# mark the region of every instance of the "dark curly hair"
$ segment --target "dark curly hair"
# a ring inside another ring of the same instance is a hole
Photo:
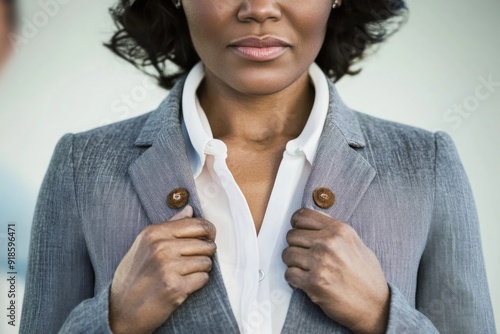
[[[104,45],[117,55],[131,63],[145,73],[156,78],[161,87],[170,89],[178,78],[191,69],[200,59],[191,41],[187,21],[183,11],[176,9],[172,0],[137,0],[131,4],[131,0],[120,0],[115,6],[109,9],[111,15],[118,30],[113,35]],[[398,30],[407,20],[408,8],[403,0],[343,0],[342,5],[331,12],[323,45],[315,61],[324,72],[335,82],[346,74],[357,75],[362,70],[352,71],[351,66],[365,57],[368,50],[384,40]],[[152,66],[157,74],[150,74],[147,68]],[[172,69],[172,64],[176,65],[177,69]]]

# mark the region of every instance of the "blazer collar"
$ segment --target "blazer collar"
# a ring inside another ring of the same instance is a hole
[[[135,141],[135,145],[140,146],[151,146],[160,133],[176,127],[180,127],[180,120],[179,118],[184,84],[187,74],[185,74],[177,80],[176,84],[174,85],[169,94],[160,104],[157,109],[149,113],[149,115],[141,131]]]

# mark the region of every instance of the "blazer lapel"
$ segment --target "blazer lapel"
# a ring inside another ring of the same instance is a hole
[[[374,169],[359,152],[365,145],[365,140],[356,117],[352,111],[343,103],[333,83],[329,79],[330,97],[329,109],[312,168],[303,193],[302,206],[320,211],[342,221],[349,223],[349,219],[371,183],[376,173]],[[347,329],[326,316],[319,306],[313,303],[301,289],[294,289],[282,333],[312,332],[317,333],[332,333],[332,329],[336,329],[335,333],[348,333]],[[313,199],[313,191],[319,187],[325,187],[331,189],[336,198],[333,206],[327,209],[323,209],[317,206]]]
[[[189,204],[194,208],[194,216],[202,219],[203,215],[194,180],[186,153],[186,149],[180,126],[180,103],[184,78],[178,80],[167,99],[163,101],[159,108],[151,113],[136,140],[135,145],[148,147],[145,152],[130,165],[128,171],[133,185],[146,212],[153,225],[164,222],[181,209],[171,209],[166,202],[167,195],[174,189],[180,187],[185,188],[189,193]],[[221,273],[218,258],[216,253],[213,259],[213,267],[210,273],[210,279],[206,286],[190,295],[186,301],[178,308],[161,328],[175,332],[215,332],[238,333],[238,326],[231,308]],[[203,323],[194,320],[198,317],[193,315],[194,309],[203,314],[202,318],[208,320]]]
[[[335,218],[348,223],[348,221],[376,174],[375,170],[361,153],[366,145],[365,140],[357,119],[353,112],[342,102],[333,83],[329,80],[330,92],[330,104],[323,131],[319,141],[318,147],[309,178],[305,187],[302,202],[302,206],[322,211]],[[318,187],[328,187],[335,195],[335,204],[327,209],[321,209],[314,203],[312,193]]]

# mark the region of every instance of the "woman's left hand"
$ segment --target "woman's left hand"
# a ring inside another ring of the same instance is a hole
[[[389,288],[380,264],[374,253],[366,246],[352,227],[323,213],[310,209],[305,208],[296,211],[291,218],[292,229],[287,233],[287,241],[289,245],[282,253],[282,259],[288,267],[285,274],[285,278],[291,286],[303,290],[313,302],[320,306],[326,315],[356,333],[385,333],[388,321],[390,297]]]

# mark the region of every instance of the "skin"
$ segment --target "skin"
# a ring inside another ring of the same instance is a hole
[[[149,226],[138,235],[133,244],[118,266],[113,279],[110,294],[109,322],[111,330],[115,334],[125,333],[129,334],[144,333],[151,333],[164,322],[177,307],[181,305],[190,294],[204,286],[208,281],[208,273],[212,267],[212,257],[216,252],[215,237],[216,233],[214,224],[206,220],[191,218],[194,210],[188,205],[184,210],[171,217],[168,222]]]
[[[310,3],[301,0],[275,1],[203,0],[190,0],[183,3],[194,46],[205,65],[206,77],[198,92],[201,104],[207,115],[214,137],[224,141],[228,148],[227,164],[246,198],[258,233],[261,225],[286,143],[300,134],[308,118],[314,99],[314,90],[309,80],[307,70],[318,54],[323,42],[332,2],[328,0],[317,1]],[[234,40],[252,35],[261,36],[270,35],[284,40],[292,45],[279,59],[266,62],[255,62],[240,58],[228,45]]]
[[[300,0],[183,0],[182,9],[186,16],[194,46],[205,66],[206,76],[197,93],[210,124],[214,137],[223,140],[228,148],[227,165],[247,200],[258,235],[286,143],[300,134],[309,116],[314,100],[314,90],[308,75],[308,69],[318,54],[322,45],[332,4],[331,0],[306,1]],[[287,236],[288,246],[283,253],[283,261],[288,267],[285,277],[290,285],[301,289],[331,318],[357,333],[383,333],[387,325],[390,294],[382,269],[376,257],[349,225],[310,209],[306,209],[300,213],[295,213],[291,220],[293,228]],[[215,226],[207,220],[192,217],[192,210],[172,218],[174,222],[148,226],[138,237],[118,267],[112,282],[110,300],[110,325],[114,333],[150,333],[164,322],[189,295],[206,284],[214,251]],[[286,40],[291,46],[278,58],[263,63],[242,58],[228,46],[232,41],[249,36],[271,36]]]
[[[374,253],[365,245],[352,227],[321,212],[306,208],[297,210],[292,216],[291,223],[293,228],[288,233],[286,237],[289,246],[282,252],[282,260],[288,267],[284,276],[291,286],[303,290],[328,316],[347,327],[356,333],[385,333],[388,321],[389,305],[389,289],[379,262]]]

